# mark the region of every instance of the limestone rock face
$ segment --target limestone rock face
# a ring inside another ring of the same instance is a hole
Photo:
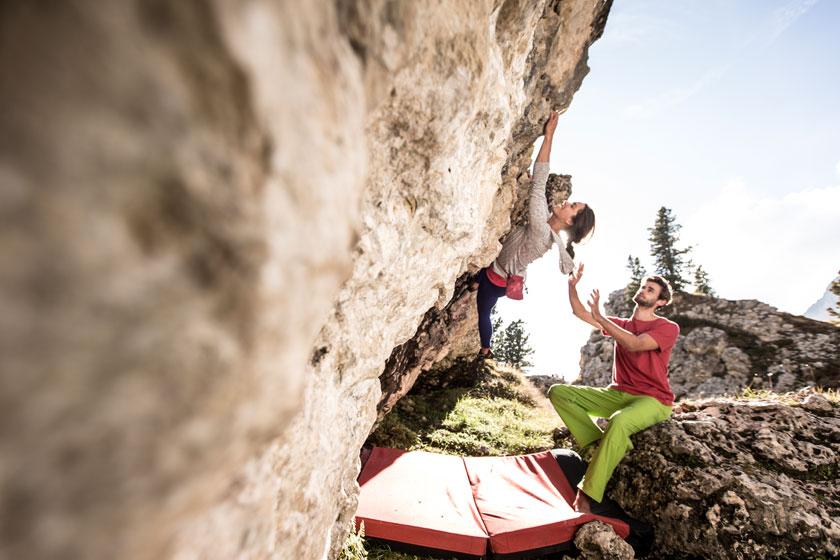
[[[0,309],[0,442],[0,556],[15,558],[160,558],[166,556],[180,522],[232,492],[233,475],[301,412],[311,343],[328,314],[341,283],[350,275],[367,159],[363,142],[365,97],[359,60],[341,33],[331,4],[287,2],[68,2],[54,3],[5,2],[0,10],[0,61],[4,76],[0,93]]]
[[[322,558],[335,556],[355,508],[357,453],[376,417],[382,371],[389,362],[397,388],[385,386],[386,397],[406,391],[423,364],[450,353],[442,324],[463,319],[470,305],[459,301],[465,273],[490,262],[522,201],[530,151],[550,107],[566,108],[587,71],[586,50],[603,29],[611,2],[487,0],[429,9],[415,2],[250,0],[246,2],[5,2],[0,10],[0,61],[7,76],[0,91],[0,245],[0,383],[0,519],[3,556],[37,558]],[[388,359],[409,343],[405,359]]]
[[[840,415],[840,406],[808,388],[782,399],[742,401],[721,398],[685,402],[677,406],[671,419],[634,436],[634,447],[613,474],[613,487],[607,491],[631,515],[655,525],[655,557],[687,556],[717,559],[836,557],[840,552]]]
[[[826,323],[781,312],[770,306],[757,301],[733,301],[697,295],[677,294],[668,316],[681,326],[681,335],[674,348],[670,363],[670,382],[676,397],[701,397],[737,393],[746,387],[786,391],[809,385],[837,387],[840,383],[840,329]],[[598,386],[609,384],[612,376],[613,341],[594,331],[588,342],[582,349],[580,378],[584,384]],[[623,301],[623,291],[610,294],[608,309],[611,314],[627,317],[632,312]]]

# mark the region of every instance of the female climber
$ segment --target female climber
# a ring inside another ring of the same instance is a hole
[[[564,202],[553,206],[550,213],[546,197],[546,185],[548,177],[551,146],[559,115],[557,111],[551,111],[545,126],[545,134],[535,163],[529,197],[528,214],[528,224],[516,227],[508,236],[499,254],[492,264],[478,272],[471,283],[470,290],[477,291],[477,303],[481,348],[478,355],[479,360],[492,357],[491,347],[492,331],[491,313],[499,298],[505,295],[520,300],[527,266],[550,250],[554,243],[558,244],[560,259],[560,269],[563,274],[572,273],[574,252],[572,245],[579,243],[594,229],[595,219],[593,210],[583,202]]]

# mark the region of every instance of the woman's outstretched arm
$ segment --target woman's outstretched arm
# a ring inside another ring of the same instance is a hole
[[[547,221],[549,217],[548,207],[546,201],[546,185],[549,173],[549,160],[553,136],[556,128],[559,115],[558,111],[551,111],[545,126],[545,135],[534,166],[529,198],[529,217],[528,230],[529,234],[538,238],[548,234],[548,229]]]

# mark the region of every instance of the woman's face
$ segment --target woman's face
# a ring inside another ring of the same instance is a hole
[[[553,210],[554,215],[564,224],[568,227],[572,225],[577,214],[583,210],[586,206],[586,204],[581,202],[571,202],[565,201],[562,203],[554,207]]]

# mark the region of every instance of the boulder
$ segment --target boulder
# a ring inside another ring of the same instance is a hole
[[[616,468],[608,494],[630,514],[655,526],[655,557],[685,556],[720,559],[836,557],[840,552],[840,406],[808,388],[799,392],[767,399],[741,400],[721,398],[687,401],[677,406],[672,418],[634,436],[634,448]]]

